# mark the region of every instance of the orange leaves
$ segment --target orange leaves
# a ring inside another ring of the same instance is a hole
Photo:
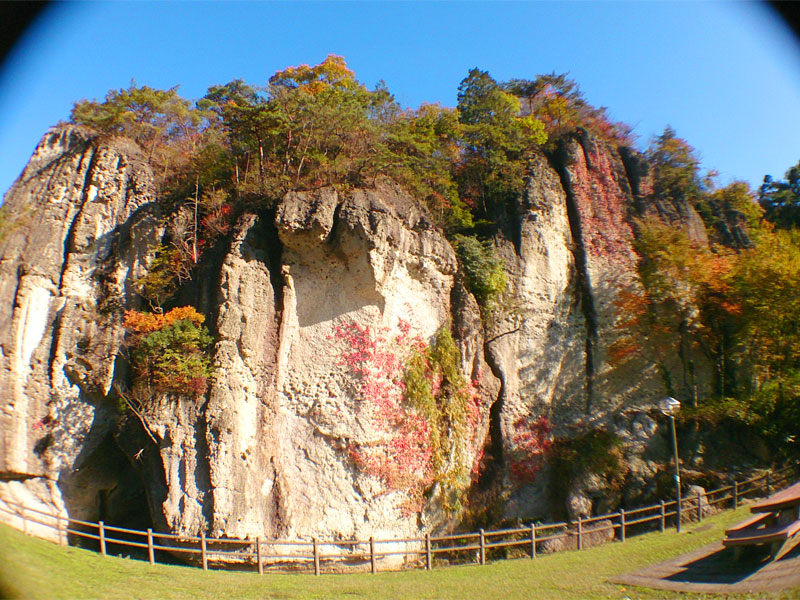
[[[611,344],[608,350],[608,356],[609,362],[613,365],[620,365],[634,356],[642,349],[642,345],[631,337],[625,337],[617,340]]]
[[[204,315],[197,312],[193,306],[186,306],[173,309],[165,314],[142,313],[138,311],[132,310],[125,311],[123,324],[126,329],[136,334],[145,334],[160,330],[173,324],[178,321],[187,320],[198,326],[202,324],[205,319]]]
[[[207,387],[208,379],[213,372],[207,351],[213,341],[203,324],[204,318],[191,305],[174,309],[165,314],[149,314],[131,310],[124,313],[124,325],[128,331],[126,342],[135,378],[135,385],[149,393],[157,392],[194,396],[202,395]]]

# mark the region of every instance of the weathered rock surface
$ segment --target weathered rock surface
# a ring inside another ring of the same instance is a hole
[[[0,471],[5,477],[24,480],[22,487],[0,486],[2,493],[21,500],[26,492],[43,497],[59,510],[64,506],[56,484],[60,477],[81,468],[82,462],[102,441],[113,421],[101,399],[108,393],[114,377],[115,361],[123,336],[120,313],[115,308],[130,301],[129,284],[138,272],[159,232],[148,208],[153,199],[152,177],[135,149],[123,141],[96,146],[88,135],[75,127],[54,129],[43,138],[25,170],[5,198],[4,209],[8,211],[0,249],[0,383],[0,429],[4,434],[0,447]]]
[[[355,468],[350,448],[380,443],[386,436],[341,363],[342,348],[334,327],[355,322],[391,339],[406,327],[427,340],[449,322],[462,355],[462,371],[477,384],[481,397],[478,427],[465,451],[474,457],[484,440],[498,455],[504,489],[517,489],[506,505],[506,517],[547,517],[548,468],[535,481],[521,485],[510,477],[510,462],[521,441],[518,424],[545,415],[561,435],[579,422],[620,430],[632,458],[646,453],[660,436],[651,418],[624,411],[651,405],[665,393],[663,381],[645,360],[614,364],[607,351],[615,338],[618,290],[637,285],[634,218],[655,210],[684,223],[701,240],[703,226],[681,207],[650,208],[647,170],[635,153],[620,152],[581,134],[567,141],[559,158],[535,157],[528,184],[507,229],[494,240],[509,275],[508,303],[483,326],[476,302],[461,282],[453,248],[409,196],[390,183],[344,193],[329,188],[288,194],[271,213],[241,216],[217,262],[205,266],[201,307],[213,320],[215,377],[205,398],[153,397],[138,417],[117,410],[114,383],[124,388],[128,378],[122,350],[122,310],[139,306],[132,282],[145,273],[164,231],[149,170],[134,148],[68,127],[50,131],[6,199],[12,222],[0,243],[0,320],[0,472],[6,482],[0,482],[0,497],[42,504],[80,519],[136,523],[143,518],[161,531],[234,537],[379,538],[408,536],[447,526],[453,519],[433,499],[420,514],[409,514],[406,494]],[[588,476],[568,483],[574,516],[596,511],[603,484]],[[652,466],[642,458],[641,478]]]

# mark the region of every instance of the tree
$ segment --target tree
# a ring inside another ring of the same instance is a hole
[[[207,350],[213,340],[203,324],[205,317],[190,306],[173,309],[165,314],[144,313],[131,310],[125,312],[124,325],[128,333],[126,340],[138,385],[160,392],[199,396],[205,392],[208,379],[213,372]]]
[[[656,219],[639,222],[636,249],[640,256],[639,273],[645,292],[629,299],[621,296],[634,310],[631,317],[622,321],[630,337],[651,337],[651,342],[658,342],[657,335],[673,343],[683,360],[683,385],[689,387],[691,383],[690,347],[698,347],[716,364],[717,392],[722,396],[733,389],[732,375],[734,371],[732,359],[737,331],[737,318],[741,311],[741,303],[731,282],[738,255],[721,246],[709,247],[705,244],[691,240],[685,232],[665,224]],[[624,338],[613,352],[621,353],[630,339]]]
[[[796,227],[800,225],[800,160],[786,172],[784,180],[774,180],[772,176],[766,175],[763,183],[759,190],[758,200],[765,213],[765,218],[779,227],[785,229]]]
[[[507,280],[503,261],[497,258],[492,247],[488,241],[482,242],[473,236],[455,235],[454,240],[456,252],[460,263],[465,273],[468,287],[475,297],[483,311],[492,310],[506,289]]]
[[[685,201],[692,205],[700,198],[701,186],[699,175],[699,161],[693,148],[684,140],[677,137],[674,129],[667,126],[660,136],[656,137],[651,144],[646,153],[647,158],[653,169],[654,193],[675,202]]]
[[[137,87],[133,81],[127,89],[112,90],[107,93],[104,102],[82,100],[74,104],[70,117],[72,122],[94,128],[105,134],[123,135],[132,139],[148,151],[148,160],[152,161],[158,147],[178,138],[192,138],[202,118],[199,112],[192,109],[190,102],[180,97],[177,92],[177,86],[168,90],[159,90],[147,86]]]
[[[527,173],[527,162],[530,151],[544,143],[547,138],[542,122],[529,115],[521,117],[519,100],[513,95],[503,91],[494,79],[486,72],[473,68],[459,86],[458,101],[459,120],[462,125],[462,141],[464,153],[458,172],[460,195],[465,202],[478,210],[483,218],[494,217],[490,213],[499,208],[503,209],[521,193]]]
[[[586,101],[577,83],[566,75],[554,73],[539,75],[533,80],[513,79],[501,85],[504,90],[520,98],[525,114],[533,115],[543,123],[551,147],[559,139],[571,133],[578,127],[585,128],[598,137],[616,144],[631,145],[633,140],[632,129],[624,123],[610,121],[605,107],[595,108]]]
[[[770,381],[777,382],[785,389],[792,388],[794,394],[800,394],[800,292],[800,235],[796,231],[766,230],[757,246],[741,253],[734,283],[742,300],[743,350],[753,370],[753,386],[756,391]]]

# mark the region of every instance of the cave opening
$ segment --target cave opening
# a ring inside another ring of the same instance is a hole
[[[143,531],[154,527],[144,483],[141,475],[115,441],[110,431],[95,448],[77,463],[73,471],[62,474],[58,483],[68,513],[70,518],[93,523],[101,521],[107,526]],[[135,556],[142,554],[146,557],[147,550],[113,543],[109,541],[106,546],[108,554]],[[69,533],[69,544],[99,551],[99,540],[85,537],[77,533]],[[106,538],[142,542],[142,536],[125,532],[107,531]],[[70,528],[83,533],[97,535],[97,528],[73,523]]]

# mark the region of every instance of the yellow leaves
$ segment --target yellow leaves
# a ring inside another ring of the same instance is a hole
[[[328,89],[353,89],[360,86],[356,80],[354,72],[348,69],[344,58],[337,55],[331,54],[321,63],[312,67],[304,64],[287,68],[274,74],[269,80],[271,84],[289,89],[295,89],[316,95]]]
[[[548,135],[545,129],[544,123],[531,115],[528,115],[519,119],[520,124],[526,137],[533,143],[540,145],[545,144],[548,139]]]

